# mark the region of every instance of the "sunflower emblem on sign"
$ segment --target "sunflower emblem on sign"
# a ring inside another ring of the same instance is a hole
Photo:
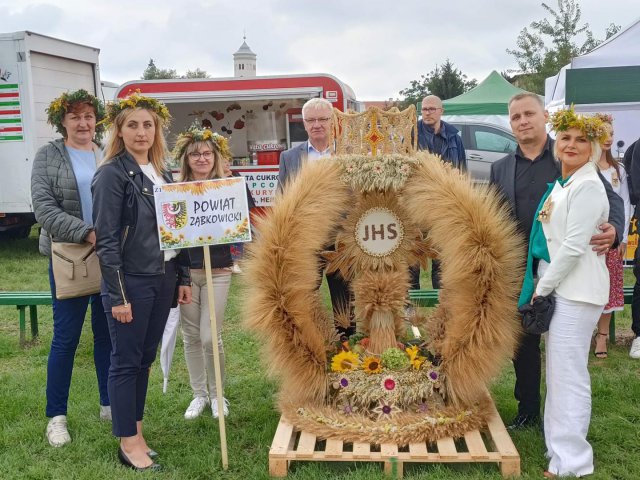
[[[169,228],[173,230],[179,230],[183,228],[187,225],[187,201],[172,201],[170,202],[163,202],[162,205],[163,223]]]

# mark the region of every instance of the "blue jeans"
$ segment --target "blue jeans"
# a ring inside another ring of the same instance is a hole
[[[177,283],[175,261],[165,262],[165,274],[157,275],[124,275],[125,290],[132,309],[133,320],[128,323],[121,323],[113,318],[111,301],[107,293],[103,291],[102,299],[113,347],[108,382],[108,386],[112,409],[112,431],[115,437],[130,437],[137,434],[136,422],[143,419],[150,369],[151,365],[156,357],[158,346],[161,341],[169,312],[173,301]]]
[[[98,382],[98,386],[100,397],[100,405],[110,405],[107,389],[108,372],[110,364],[111,343],[107,323],[99,294],[63,300],[56,299],[56,289],[51,264],[49,264],[49,278],[53,304],[53,336],[48,360],[46,394],[47,399],[46,412],[47,417],[53,417],[59,415],[66,415],[74,359],[89,303],[91,303],[91,319],[94,341],[94,360]]]

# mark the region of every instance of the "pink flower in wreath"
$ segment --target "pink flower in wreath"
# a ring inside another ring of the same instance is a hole
[[[395,390],[396,386],[396,381],[392,376],[388,376],[384,378],[383,378],[381,382],[381,386],[387,391],[391,391]]]

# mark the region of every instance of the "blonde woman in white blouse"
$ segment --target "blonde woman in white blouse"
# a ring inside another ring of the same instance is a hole
[[[604,185],[598,176],[596,164],[601,154],[600,140],[604,134],[603,124],[599,119],[577,115],[571,110],[563,110],[551,116],[551,124],[557,134],[553,153],[561,164],[561,176],[542,199],[532,230],[530,251],[539,258],[538,274],[539,278],[533,297],[554,295],[556,304],[549,330],[544,336],[546,359],[546,395],[544,413],[544,431],[549,463],[545,477],[572,475],[578,477],[593,473],[593,451],[586,438],[591,414],[591,390],[589,373],[587,366],[592,332],[608,300],[609,276],[604,258],[589,247],[590,238],[598,232],[598,226],[608,219],[609,205]]]
[[[611,153],[613,141],[613,133],[612,117],[607,114],[596,114],[603,121],[607,135],[602,144],[602,152],[598,163],[598,167],[603,176],[611,185],[614,192],[620,196],[624,202],[625,222],[624,234],[620,245],[616,248],[609,250],[606,255],[606,262],[610,276],[610,284],[609,299],[599,320],[595,337],[594,356],[602,360],[608,358],[608,339],[611,316],[612,312],[624,310],[623,273],[623,260],[625,255],[628,235],[628,227],[631,215],[631,206],[626,172],[622,163],[616,160]]]

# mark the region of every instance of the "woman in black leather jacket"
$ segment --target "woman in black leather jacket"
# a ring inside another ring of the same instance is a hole
[[[112,402],[113,435],[120,437],[119,459],[121,463],[137,470],[156,469],[161,467],[151,459],[157,455],[147,444],[142,433],[142,422],[150,368],[155,358],[170,308],[174,303],[189,304],[191,297],[188,251],[160,250],[153,193],[153,185],[173,182],[165,166],[166,150],[163,127],[170,117],[166,107],[154,99],[134,94],[109,106],[107,117],[111,124],[109,139],[104,155],[105,161],[97,171],[92,184],[94,225],[96,233],[96,250],[100,261],[103,278],[102,300],[108,321],[113,348],[107,388]]]

